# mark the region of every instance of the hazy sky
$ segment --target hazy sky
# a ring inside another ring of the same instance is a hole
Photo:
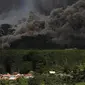
[[[21,17],[24,17],[28,15],[29,11],[35,11],[33,10],[37,9],[37,11],[43,13],[44,15],[43,11],[44,12],[48,13],[47,12],[49,13],[52,9],[57,7],[58,5],[61,6],[67,6],[67,4],[68,0],[0,0],[0,24],[3,23],[16,23],[18,19],[19,20],[23,18]]]
[[[33,7],[32,0],[0,0],[0,24],[3,23],[16,23],[18,19],[19,21],[20,19],[28,14],[30,10],[33,10]]]
[[[21,0],[0,0],[0,14],[2,11],[6,11],[14,7],[18,7],[22,4]]]

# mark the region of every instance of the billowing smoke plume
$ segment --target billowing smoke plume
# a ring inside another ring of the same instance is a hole
[[[53,9],[61,7],[66,8],[68,6],[66,5],[71,5],[71,4],[76,2],[78,0],[33,0],[34,3],[36,8],[40,13],[47,14],[48,15]]]
[[[16,24],[18,21],[19,20],[24,17],[27,17],[30,10],[31,11],[36,11],[43,14],[47,14],[48,15],[52,9],[59,7],[65,7],[70,3],[68,2],[72,3],[73,1],[77,1],[75,0],[69,0],[71,1],[67,0],[6,0],[8,1],[4,0],[0,0],[0,24],[7,23]]]
[[[39,15],[41,14],[30,12],[28,18],[24,19],[21,20],[20,23],[19,23],[12,27],[10,27],[6,33],[8,32],[8,35],[4,34],[5,30],[5,29],[0,31],[1,32],[1,36],[0,40],[2,48],[8,47],[11,48],[9,47],[20,48],[27,47],[28,45],[28,49],[30,47],[30,43],[35,43],[31,45],[33,46],[36,45],[36,47],[40,45],[41,43],[43,48],[46,42],[47,43],[49,42],[54,43],[50,44],[55,47],[61,46],[59,47],[65,47],[69,48],[72,47],[85,48],[85,0],[80,0],[78,1],[74,4],[65,8],[65,7],[62,6],[61,8],[57,8],[53,10],[52,11],[49,16]],[[8,27],[9,26],[5,24],[5,26],[6,26]],[[48,44],[45,45],[49,45],[49,47],[51,46]],[[41,36],[45,35],[44,36],[44,37]],[[55,46],[53,45],[53,44],[55,44]],[[43,5],[42,8],[44,7]],[[40,43],[38,44],[36,43]],[[22,43],[23,42],[25,43]]]

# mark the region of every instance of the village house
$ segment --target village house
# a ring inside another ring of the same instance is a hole
[[[35,77],[30,73],[26,74],[21,74],[16,72],[12,74],[6,73],[8,74],[0,74],[0,80],[16,80],[22,77],[26,79],[33,78]]]
[[[24,78],[29,79],[30,78],[34,78],[34,76],[32,74],[28,73],[29,74],[24,74]]]

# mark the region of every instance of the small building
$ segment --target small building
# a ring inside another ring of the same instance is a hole
[[[49,71],[50,74],[55,74],[57,72],[53,71]]]
[[[2,75],[2,79],[4,80],[8,80],[11,75],[9,73],[7,74]]]
[[[30,78],[34,78],[34,76],[32,74],[28,73],[29,74],[24,74],[24,78],[29,79]]]
[[[17,80],[17,77],[13,75],[12,74],[9,78],[9,80]]]

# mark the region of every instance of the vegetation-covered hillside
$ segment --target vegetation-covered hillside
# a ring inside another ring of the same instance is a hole
[[[28,18],[24,18],[20,20],[17,24],[11,27],[11,26],[6,24],[2,24],[0,30],[0,48],[5,48],[25,49],[43,49],[66,48],[79,48],[84,49],[85,47],[85,0],[80,0],[78,1],[72,5],[65,8],[61,7],[62,8],[57,8],[51,11],[51,12],[48,16],[42,15],[38,13],[29,12]]]
[[[41,73],[47,72],[49,70],[60,70],[64,69],[65,66],[71,69],[71,70],[77,65],[83,65],[85,62],[85,51],[83,50],[73,50],[69,49],[71,50],[4,50],[0,51],[0,71],[1,73],[8,72],[10,73],[18,71],[18,72],[25,73],[31,71],[31,70]]]
[[[11,84],[18,85],[18,84],[25,85],[65,85],[63,84],[68,85],[80,85],[85,84],[84,81],[85,83],[85,50],[70,49],[60,50],[4,50],[4,49],[0,51],[0,73],[4,74],[7,73],[19,72],[20,73],[27,73],[31,71],[33,71],[34,75],[34,77],[33,79],[29,79],[27,80],[23,78],[21,78],[15,81],[1,80],[0,79],[0,84],[3,85],[3,84],[6,85],[6,84],[11,85]],[[53,75],[49,74],[49,71],[54,71],[57,73]]]

